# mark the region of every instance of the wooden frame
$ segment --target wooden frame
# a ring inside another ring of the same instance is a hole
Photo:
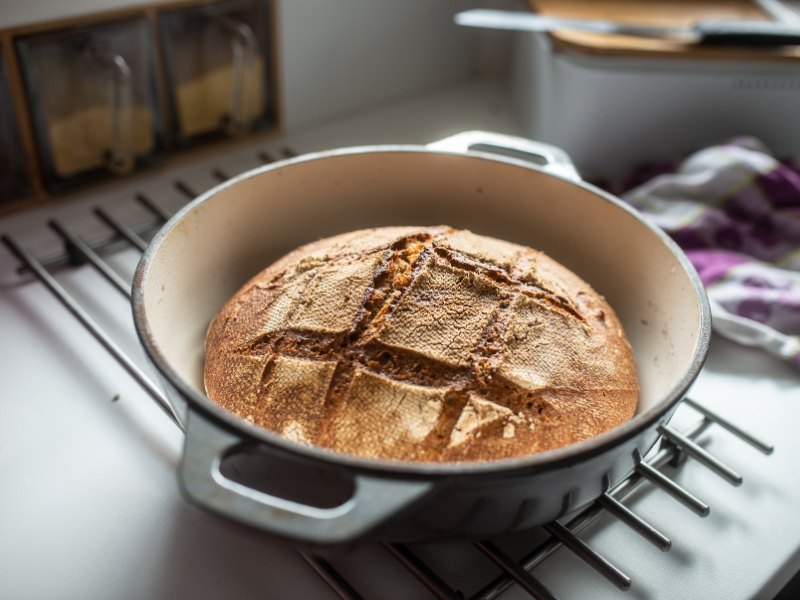
[[[156,99],[165,110],[169,103],[168,84],[164,68],[164,56],[158,28],[158,17],[161,12],[217,4],[225,0],[176,0],[176,1],[90,14],[53,21],[9,28],[0,31],[0,51],[7,73],[12,111],[18,128],[21,148],[32,193],[29,197],[13,199],[0,205],[0,215],[31,207],[52,200],[72,197],[89,189],[112,185],[118,180],[111,175],[105,180],[88,184],[80,189],[57,195],[49,193],[44,186],[41,153],[36,140],[29,99],[26,93],[19,54],[15,48],[15,40],[32,35],[113,22],[137,17],[144,18],[152,33],[155,60]],[[168,148],[163,165],[140,170],[125,178],[126,180],[154,173],[170,166],[197,159],[212,149],[217,152],[222,148],[229,148],[257,138],[278,135],[282,130],[282,107],[279,85],[278,61],[277,0],[258,0],[266,3],[269,23],[267,56],[268,62],[268,86],[273,95],[272,103],[274,118],[270,126],[253,132],[241,138],[222,140],[186,149]],[[169,141],[173,135],[167,118],[163,124],[164,137]]]

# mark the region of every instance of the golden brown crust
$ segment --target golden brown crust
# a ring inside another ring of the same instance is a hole
[[[529,248],[445,227],[396,227],[351,232],[300,247],[255,276],[232,297],[211,323],[207,337],[204,379],[209,398],[229,411],[298,442],[374,458],[422,461],[478,461],[518,456],[560,447],[596,435],[630,419],[635,411],[639,390],[632,352],[616,315],[606,301],[578,277],[542,253]]]

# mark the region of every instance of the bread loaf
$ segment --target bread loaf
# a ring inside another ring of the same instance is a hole
[[[378,228],[353,232],[311,243],[288,254],[249,281],[225,305],[211,323],[207,337],[204,375],[207,394],[214,402],[242,418],[301,443],[366,457],[412,461],[481,461],[519,456],[561,447],[604,432],[632,418],[639,392],[633,356],[620,322],[606,301],[574,274],[539,251],[443,226]]]

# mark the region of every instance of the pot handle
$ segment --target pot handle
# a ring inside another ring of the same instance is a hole
[[[429,149],[450,151],[465,153],[469,151],[480,151],[518,158],[532,162],[540,166],[547,171],[573,181],[582,181],[573,163],[565,151],[553,145],[520,137],[509,135],[477,130],[472,130],[459,133],[452,136],[427,145]]]
[[[209,510],[277,535],[319,544],[335,544],[349,541],[365,534],[429,492],[433,487],[432,482],[394,479],[383,479],[362,474],[355,475],[353,496],[338,506],[327,508],[310,506],[264,493],[229,479],[221,472],[220,467],[226,452],[242,443],[241,437],[214,424],[198,412],[190,411],[187,424],[185,445],[180,473],[180,481],[183,489],[191,501]]]

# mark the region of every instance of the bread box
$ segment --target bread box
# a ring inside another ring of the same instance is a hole
[[[732,47],[702,47],[672,41],[561,30],[550,33],[515,33],[512,86],[515,119],[525,135],[565,148],[585,177],[615,177],[642,163],[673,160],[701,146],[741,135],[753,135],[763,140],[777,155],[800,155],[800,47],[764,48]],[[750,0],[661,0],[653,3],[634,0],[530,0],[531,9],[545,15],[635,23],[687,26],[701,19],[767,19],[771,17]]]

